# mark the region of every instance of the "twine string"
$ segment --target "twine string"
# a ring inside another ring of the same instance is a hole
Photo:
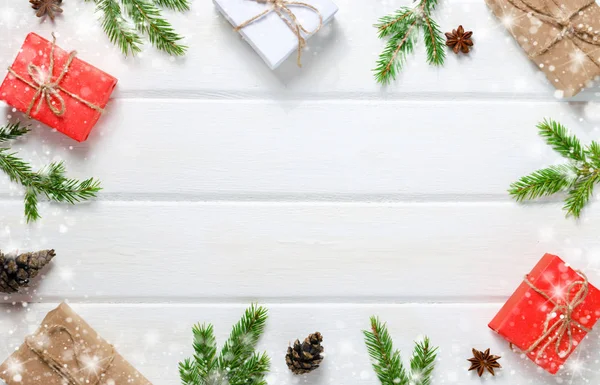
[[[583,303],[589,292],[589,285],[588,280],[584,273],[577,271],[582,279],[574,281],[567,286],[565,292],[564,301],[554,300],[548,294],[537,287],[529,281],[528,276],[525,276],[524,281],[530,288],[554,305],[547,316],[542,333],[538,339],[534,341],[524,353],[528,354],[540,347],[536,355],[536,359],[539,359],[548,348],[554,343],[556,353],[560,358],[567,355],[574,349],[574,342],[572,332],[574,326],[589,333],[591,329],[585,327],[580,323],[573,319],[573,313],[577,307]],[[566,337],[568,343],[566,351],[561,352],[560,347]],[[578,286],[580,287],[571,299],[571,292]],[[557,321],[552,322],[553,318]]]
[[[306,44],[306,39],[303,37],[302,32],[308,35],[318,32],[323,27],[323,19],[322,15],[317,8],[305,2],[285,0],[251,0],[258,3],[271,5],[271,7],[249,19],[234,28],[237,33],[242,29],[267,15],[272,12],[275,12],[286,24],[298,39],[297,66],[302,67],[301,61],[302,51]],[[312,31],[308,31],[298,20],[296,16],[289,6],[294,6],[303,7],[311,10],[319,17],[319,25]]]
[[[97,385],[105,372],[109,369],[113,362],[115,357],[114,348],[111,346],[112,351],[109,357],[107,358],[108,362],[100,372],[94,372],[97,378],[94,383],[86,379],[80,378],[58,359],[49,352],[38,343],[36,343],[35,338],[30,336],[26,340],[26,344],[32,351],[38,355],[40,359],[52,369],[70,385]],[[64,332],[67,334],[73,345],[74,357],[79,367],[78,371],[85,370],[85,364],[82,360],[81,356],[83,348],[81,343],[77,342],[71,332],[65,326],[59,325],[53,325],[47,328],[47,334],[51,336],[53,333]]]
[[[588,31],[585,26],[573,23],[573,18],[580,13],[583,12],[592,6],[596,5],[595,0],[589,0],[581,7],[573,11],[569,14],[565,14],[564,8],[557,3],[556,0],[550,0],[561,9],[563,14],[559,17],[554,16],[547,8],[542,9],[532,4],[525,0],[508,0],[508,2],[518,9],[528,14],[531,14],[543,22],[552,25],[561,31],[550,43],[540,51],[530,56],[536,57],[548,52],[565,37],[582,41],[596,46],[600,46],[600,31]],[[591,54],[583,50],[589,58],[593,60]]]
[[[60,85],[68,71],[78,52],[72,50],[59,75],[53,80],[54,67],[55,63],[54,53],[56,45],[56,36],[52,34],[53,39],[51,46],[48,72],[47,74],[38,66],[30,62],[27,67],[27,72],[31,80],[29,80],[19,74],[11,67],[8,68],[9,73],[16,78],[20,80],[36,91],[30,103],[26,112],[27,117],[31,117],[31,113],[35,106],[34,114],[38,113],[45,102],[53,114],[60,117],[64,115],[66,111],[66,105],[64,100],[60,93],[61,92],[73,98],[100,113],[104,113],[102,108],[65,89]]]

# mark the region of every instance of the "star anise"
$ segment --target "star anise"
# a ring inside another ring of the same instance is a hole
[[[473,46],[473,42],[471,38],[473,34],[472,30],[465,32],[465,30],[461,24],[457,29],[450,32],[445,33],[447,38],[446,45],[452,48],[456,55],[460,50],[464,53],[468,53],[470,51],[470,47]]]
[[[473,348],[472,351],[474,357],[467,360],[472,363],[468,371],[477,370],[477,374],[481,377],[486,369],[489,372],[495,376],[494,369],[501,368],[501,365],[496,361],[501,358],[500,356],[490,355],[490,349],[488,349],[483,352],[477,350]]]
[[[37,10],[36,15],[38,17],[42,17],[48,15],[50,19],[54,20],[55,16],[63,12],[62,8],[59,6],[62,4],[62,0],[30,0],[33,9]]]

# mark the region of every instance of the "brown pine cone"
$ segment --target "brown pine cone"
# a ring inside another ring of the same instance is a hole
[[[319,332],[309,335],[301,344],[299,340],[296,340],[293,346],[288,346],[286,357],[285,357],[288,368],[295,374],[306,374],[318,368],[323,359],[321,353],[325,350],[321,344],[323,337]]]
[[[17,256],[13,256],[4,254],[0,251],[0,292],[9,293],[16,293],[20,288],[27,287],[31,279],[35,278],[42,269],[52,260],[55,255],[54,250],[45,250],[31,253],[24,253]]]

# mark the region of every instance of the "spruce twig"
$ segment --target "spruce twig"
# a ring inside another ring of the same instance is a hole
[[[41,193],[48,199],[55,202],[63,202],[73,204],[93,198],[101,190],[99,181],[92,178],[83,181],[67,178],[65,166],[62,162],[52,163],[38,172],[34,172],[29,164],[21,159],[13,152],[9,152],[10,148],[0,148],[0,170],[4,171],[11,181],[21,184],[25,188],[24,199],[27,222],[35,221],[40,218],[38,207],[38,197]],[[26,128],[17,123],[0,127],[0,143],[19,137],[30,131]]]
[[[438,25],[431,17],[431,13],[437,4],[437,0],[419,0],[414,8],[402,7],[394,13],[381,18],[375,26],[378,30],[378,38],[390,37],[376,64],[374,71],[377,82],[384,84],[390,83],[402,69],[406,61],[407,55],[414,51],[419,29],[423,31],[424,40],[427,54],[427,62],[432,65],[441,66],[444,62],[445,58],[444,41],[442,33]]]
[[[233,328],[229,338],[226,342],[218,356],[217,355],[216,342],[213,331],[213,326],[209,324],[199,324],[193,327],[195,353],[193,359],[187,359],[179,364],[180,377],[184,385],[226,384],[231,385],[266,385],[264,378],[270,366],[270,360],[266,353],[258,353],[254,351],[257,343],[265,328],[267,317],[267,309],[252,304],[245,312],[241,319]]]
[[[536,171],[522,178],[510,185],[509,194],[518,201],[522,201],[551,195],[561,192],[568,192],[564,207],[567,212],[567,216],[579,217],[583,208],[592,196],[594,185],[600,182],[600,143],[593,141],[587,146],[582,146],[578,138],[570,134],[566,127],[559,123],[548,118],[537,125],[540,134],[553,149],[568,160],[566,164],[552,166]]]
[[[378,318],[374,316],[370,318],[371,329],[363,331],[365,341],[372,363],[375,372],[382,385],[406,385],[410,384],[419,385],[430,385],[432,374],[437,353],[437,348],[433,348],[430,344],[430,340],[426,337],[422,342],[416,342],[412,357],[410,363],[410,373],[408,373],[404,367],[399,351],[393,349],[393,342],[389,334],[385,323],[382,323]]]
[[[190,9],[190,0],[84,0],[95,2],[97,11],[102,14],[102,27],[112,43],[116,44],[125,55],[134,55],[141,51],[142,41],[140,34],[145,34],[156,48],[175,56],[181,56],[185,54],[187,47],[179,43],[184,38],[176,33],[171,25],[162,15],[161,8],[183,12]]]

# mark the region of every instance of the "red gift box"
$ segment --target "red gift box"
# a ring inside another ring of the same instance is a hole
[[[557,256],[546,254],[528,275],[490,323],[489,327],[501,335],[512,344],[520,349],[539,366],[553,374],[558,371],[600,317],[600,291],[590,284],[583,273],[575,271]]]
[[[59,131],[80,142],[85,140],[102,113],[117,82],[116,78],[77,58],[75,51],[68,53],[51,42],[31,32],[26,38],[22,47],[0,88],[0,99],[31,117]]]

